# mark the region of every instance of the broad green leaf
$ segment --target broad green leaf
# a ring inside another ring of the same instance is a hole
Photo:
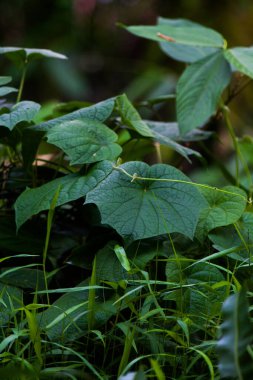
[[[230,224],[235,223],[242,215],[245,210],[247,203],[247,197],[244,191],[236,187],[232,186],[227,186],[223,188],[224,192],[218,191],[212,189],[202,188],[201,191],[208,203],[208,207],[207,207],[201,211],[196,231],[196,235],[201,241],[208,233],[208,232],[217,227],[226,226]]]
[[[91,106],[83,108],[79,110],[70,113],[45,122],[39,124],[31,128],[41,131],[47,132],[52,128],[66,121],[72,121],[76,120],[89,119],[102,122],[109,118],[113,110],[115,102],[115,98],[111,98]]]
[[[229,64],[225,59],[222,53],[219,52],[207,57],[188,66],[180,78],[177,85],[177,117],[181,134],[183,135],[197,127],[201,127],[216,110],[223,91],[230,81],[231,71]]]
[[[2,277],[1,280],[2,283],[6,284],[20,288],[27,288],[39,290],[44,288],[45,286],[45,282],[44,275],[43,271],[38,269],[24,268],[20,268],[18,271],[18,276],[16,272],[8,272],[8,268],[3,269],[5,270],[0,270],[0,274],[3,275],[6,270],[7,274]],[[31,255],[30,258],[31,260]]]
[[[17,199],[14,206],[16,214],[16,225],[18,230],[22,224],[23,224],[32,216],[39,213],[41,211],[50,209],[53,197],[59,187],[60,187],[59,195],[56,204],[58,206],[80,198],[86,195],[86,193],[94,187],[110,173],[112,169],[112,164],[109,162],[102,162],[93,167],[87,175],[80,175],[79,173],[67,175],[56,179],[43,185],[40,187],[33,189],[26,189]]]
[[[88,193],[85,203],[95,203],[100,211],[103,224],[108,224],[115,229],[121,235],[125,238],[136,240],[173,232],[180,232],[192,238],[193,237],[199,214],[205,203],[203,197],[187,177],[178,170],[168,165],[158,164],[151,167],[144,163],[140,162],[129,162],[116,168],[105,180],[100,182],[98,186]],[[145,180],[133,179],[136,175],[147,178]],[[134,176],[131,180],[126,172]]]
[[[11,108],[10,113],[7,113],[0,115],[0,126],[2,126],[6,127],[10,130],[11,130],[20,122],[24,121],[31,122],[34,118],[40,108],[40,104],[30,101],[23,101],[18,103]]]
[[[169,43],[164,41],[159,43],[161,48],[164,53],[178,61],[181,61],[191,63],[201,59],[208,55],[213,54],[218,49],[213,47],[191,46],[180,44],[176,44]],[[159,17],[158,20],[158,25],[167,25],[171,26],[175,28],[181,27],[188,28],[199,28],[199,33],[201,33],[203,28],[205,33],[206,28],[199,24],[188,20],[182,19],[170,19]]]
[[[224,54],[229,63],[233,65],[237,70],[252,78],[253,78],[253,47],[237,47],[230,49],[226,50]]]
[[[22,292],[21,290],[15,287],[4,284],[0,281],[0,325],[3,326],[8,323],[12,316],[16,314],[18,308],[22,306],[23,301],[23,297]]]
[[[122,26],[131,33],[138,36],[155,41],[161,42],[165,41],[159,36],[162,34],[169,38],[168,44],[179,44],[191,46],[200,46],[205,47],[224,48],[224,40],[222,36],[217,32],[211,29],[204,27],[198,28],[200,27],[178,26],[165,23],[153,26],[128,26],[130,27]]]
[[[251,378],[253,371],[253,361],[247,349],[248,345],[252,345],[253,341],[253,326],[249,316],[248,308],[249,308],[246,296],[246,292],[243,290],[238,293],[231,295],[224,303],[222,309],[224,322],[220,326],[221,336],[217,344],[217,350],[220,358],[219,361],[219,369],[221,377],[230,378],[235,378],[241,380]]]
[[[47,58],[68,59],[65,55],[55,52],[51,50],[43,49],[26,48],[18,47],[4,47],[0,48],[0,54],[5,54],[9,58],[13,60],[14,61],[23,61],[23,62],[45,57]]]
[[[118,110],[119,113],[122,119],[122,122],[132,129],[136,130],[140,135],[148,137],[152,137],[153,135],[152,131],[151,131],[146,123],[141,118],[139,114],[127,97],[124,93],[123,95],[117,97],[116,99],[116,103]]]
[[[4,86],[5,87],[0,87],[0,97],[3,96],[4,96],[10,93],[17,92],[18,90],[12,87]]]
[[[64,122],[50,129],[46,135],[48,142],[62,149],[68,156],[72,165],[77,164],[92,163],[104,160],[113,160],[119,156],[122,150],[122,149],[116,142],[118,137],[116,133],[100,122],[88,119],[86,120],[79,120]]]

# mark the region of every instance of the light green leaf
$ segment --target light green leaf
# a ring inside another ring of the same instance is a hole
[[[0,87],[0,96],[4,96],[10,93],[17,92],[18,90],[12,87],[4,86],[5,87]]]
[[[63,150],[69,157],[71,165],[78,164],[91,163],[106,160],[113,160],[119,156],[122,150],[122,149],[116,142],[118,137],[116,133],[100,122],[87,119],[88,120],[76,120],[62,123],[50,129],[46,135],[48,142],[55,145]]]
[[[253,361],[247,349],[248,345],[253,344],[253,326],[249,316],[248,307],[248,302],[246,296],[246,292],[243,290],[231,296],[224,302],[222,309],[224,321],[221,325],[221,336],[217,344],[217,350],[220,356],[219,365],[219,369],[221,377],[234,378],[241,380],[251,378],[253,371]]]
[[[223,91],[230,81],[231,74],[231,70],[229,65],[222,53],[219,52],[207,57],[188,66],[180,78],[177,85],[177,117],[180,131],[182,135],[194,129],[194,128],[202,126],[216,110]]]
[[[239,71],[252,78],[253,78],[253,47],[237,47],[230,49],[226,50],[224,54],[229,63],[230,63]]]
[[[30,101],[23,101],[18,103],[11,108],[10,113],[7,113],[0,115],[0,126],[2,126],[6,127],[10,130],[11,130],[20,122],[25,121],[30,122],[32,121],[39,110],[41,106],[37,103]]]
[[[224,40],[222,36],[217,32],[211,29],[203,27],[192,27],[178,26],[166,24],[159,24],[161,25],[149,26],[128,26],[130,27],[122,26],[131,33],[138,36],[155,41],[162,42],[163,40],[158,34],[162,34],[170,38],[172,40],[167,42],[169,44],[181,44],[191,46],[199,46],[208,47],[223,48],[224,44]]]
[[[26,48],[16,47],[3,47],[1,48],[0,49],[0,54],[6,54],[8,58],[12,59],[14,61],[23,61],[23,62],[45,57],[49,58],[66,59],[68,58],[65,55],[55,52],[51,50],[43,49]]]
[[[94,187],[112,171],[112,164],[105,161],[94,166],[87,175],[84,176],[79,174],[71,174],[54,180],[34,189],[27,189],[18,197],[14,206],[16,214],[16,225],[18,230],[22,224],[23,224],[32,216],[40,212],[41,211],[50,209],[53,197],[57,190],[60,188],[59,195],[56,204],[58,206],[80,198],[86,195],[86,193]]]
[[[118,259],[122,266],[126,271],[130,271],[131,269],[131,267],[128,259],[124,248],[122,246],[116,245],[115,244],[114,251]]]
[[[168,165],[160,164],[150,167],[146,164],[141,162],[129,162],[118,167],[103,181],[93,190],[89,192],[86,199],[86,203],[94,203],[98,206],[101,216],[103,224],[108,224],[114,228],[117,232],[125,238],[136,240],[173,232],[180,232],[192,238],[193,237],[199,214],[205,202],[202,196],[196,188],[185,175],[175,168]],[[135,179],[134,181],[125,174],[125,171],[131,174],[146,178],[146,180]],[[190,183],[180,183],[185,181]]]
[[[146,123],[142,120],[139,114],[127,97],[124,93],[123,95],[117,97],[116,100],[116,104],[118,108],[118,111],[122,119],[122,122],[132,129],[136,130],[140,135],[148,137],[152,137],[153,135],[152,131],[150,129]]]
[[[115,98],[111,98],[91,106],[83,108],[79,110],[70,113],[45,122],[41,123],[31,128],[41,131],[47,132],[52,128],[66,121],[70,121],[86,119],[103,122],[110,116],[113,110],[115,102]]]
[[[244,191],[234,186],[227,186],[221,189],[226,192],[214,191],[216,190],[202,188],[201,191],[208,203],[208,207],[207,207],[201,211],[196,231],[196,235],[201,241],[208,233],[208,232],[217,227],[226,226],[230,224],[235,223],[242,215],[244,211],[247,204],[247,197]]]
[[[10,83],[12,79],[12,77],[8,76],[0,76],[0,86]]]
[[[167,55],[173,58],[178,61],[181,61],[191,63],[201,59],[208,55],[213,54],[217,49],[217,48],[201,46],[192,46],[174,43],[160,42],[159,44],[163,52]],[[169,19],[160,17],[158,20],[158,25],[167,25],[171,26],[175,28],[181,27],[188,28],[199,28],[199,33],[201,33],[203,28],[205,33],[206,28],[199,24],[188,20],[182,19]]]

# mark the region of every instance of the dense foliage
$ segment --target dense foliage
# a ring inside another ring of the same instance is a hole
[[[248,302],[251,295],[251,254],[253,217],[252,210],[252,139],[249,135],[237,138],[230,119],[230,101],[244,89],[253,76],[253,48],[240,47],[228,48],[224,37],[215,31],[186,20],[160,18],[156,26],[121,26],[135,35],[157,41],[164,53],[176,60],[188,64],[177,82],[176,93],[157,97],[133,106],[125,93],[92,105],[79,102],[41,105],[30,100],[21,100],[28,64],[35,59],[66,59],[64,55],[49,50],[6,47],[0,49],[0,54],[21,68],[20,88],[10,87],[11,77],[0,76],[1,109],[0,114],[1,171],[0,258],[2,264],[0,276],[1,301],[0,306],[1,335],[0,352],[0,375],[5,379],[158,379],[209,379],[229,378],[248,379],[253,372],[252,349],[253,331]],[[208,158],[216,163],[224,177],[221,185],[194,182],[181,170],[185,164]],[[231,137],[235,152],[229,168],[217,157],[212,156],[208,146],[216,141],[221,121],[225,125]],[[164,104],[172,106],[176,105],[176,122],[141,118],[143,108],[159,109]],[[7,95],[17,93],[17,102],[8,101]]]

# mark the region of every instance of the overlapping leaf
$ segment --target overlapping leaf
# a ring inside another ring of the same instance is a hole
[[[20,122],[25,121],[30,122],[32,121],[39,110],[41,106],[39,104],[32,101],[23,101],[18,103],[12,107],[9,113],[5,113],[1,115],[0,116],[0,126],[3,126],[11,130]]]
[[[95,188],[87,194],[86,203],[94,203],[98,206],[101,216],[103,224],[108,224],[124,237],[136,240],[159,235],[171,232],[180,232],[186,236],[193,237],[199,214],[205,202],[202,196],[195,186],[187,183],[182,183],[179,181],[191,181],[178,170],[170,166],[161,164],[150,167],[146,164],[141,162],[129,162],[116,169]],[[124,170],[133,175],[137,172],[138,176],[147,178],[147,180],[133,180],[120,170]]]
[[[194,128],[202,126],[216,110],[220,98],[223,91],[230,81],[231,73],[230,67],[223,54],[219,52],[205,58],[188,66],[180,78],[177,85],[177,118],[179,125],[180,131],[182,135],[194,129]]]
[[[117,134],[100,122],[87,119],[88,120],[79,120],[64,122],[50,129],[46,135],[48,142],[62,149],[69,157],[72,164],[78,164],[91,163],[106,160],[113,160],[118,157],[122,150],[122,149],[116,142],[118,138]]]
[[[225,58],[239,71],[252,78],[253,78],[253,47],[238,47],[230,49],[229,49],[225,51]]]
[[[48,210],[52,202],[54,196],[59,188],[59,195],[55,206],[59,206],[66,203],[80,198],[86,195],[86,193],[94,187],[112,171],[112,164],[106,161],[95,165],[88,174],[84,176],[77,174],[70,174],[47,183],[35,189],[26,189],[18,198],[15,204],[16,218],[16,225],[18,230],[22,224],[23,224],[32,216],[44,210]]]
[[[47,49],[21,48],[23,47],[1,47],[0,50],[0,54],[1,54],[7,55],[7,57],[14,61],[21,61],[23,62],[45,57],[47,58],[66,59],[68,58],[64,55]]]
[[[115,103],[115,98],[111,98],[93,105],[67,114],[45,122],[41,123],[33,128],[34,129],[45,132],[49,131],[52,128],[58,125],[63,122],[70,121],[86,119],[103,122],[110,116],[113,110]]]
[[[218,50],[218,48],[202,46],[191,46],[182,44],[174,43],[169,43],[164,41],[159,43],[161,48],[164,53],[178,61],[181,61],[191,63],[201,59],[208,55],[213,53]],[[188,28],[199,28],[199,32],[200,34],[204,28],[204,33],[206,28],[199,24],[188,20],[182,19],[169,19],[160,17],[158,20],[158,25],[169,25],[175,28],[181,27]]]
[[[201,211],[198,225],[197,226],[196,235],[201,241],[208,233],[208,232],[217,227],[226,226],[230,224],[235,223],[242,215],[245,209],[247,203],[247,199],[246,195],[244,191],[236,187],[232,186],[227,186],[222,189],[225,192],[218,191],[211,189],[203,189],[201,190],[206,199],[208,203],[208,207]]]

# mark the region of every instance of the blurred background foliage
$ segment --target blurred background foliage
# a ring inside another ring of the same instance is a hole
[[[184,68],[184,64],[174,61],[165,55],[156,43],[135,37],[115,25],[118,21],[128,25],[155,24],[158,16],[170,18],[186,18],[217,30],[225,36],[229,46],[248,46],[253,44],[252,26],[253,22],[253,0],[229,0],[218,1],[208,0],[52,0],[35,1],[31,0],[0,0],[0,46],[16,46],[51,49],[65,54],[69,57],[68,61],[49,60],[35,61],[30,64],[23,98],[33,100],[42,103],[49,100],[64,102],[72,100],[95,102],[125,92],[136,105],[146,99],[166,94],[174,93],[177,79]],[[247,133],[251,134],[253,113],[252,109],[253,99],[252,84],[231,104],[234,111],[233,121],[238,134]],[[175,121],[175,104],[171,100],[162,111],[156,105],[152,111],[143,107],[142,116],[171,121]],[[17,86],[20,78],[20,71],[4,58],[0,56],[0,75],[13,75],[14,82]],[[226,157],[228,151],[227,144],[218,146],[219,155]]]

